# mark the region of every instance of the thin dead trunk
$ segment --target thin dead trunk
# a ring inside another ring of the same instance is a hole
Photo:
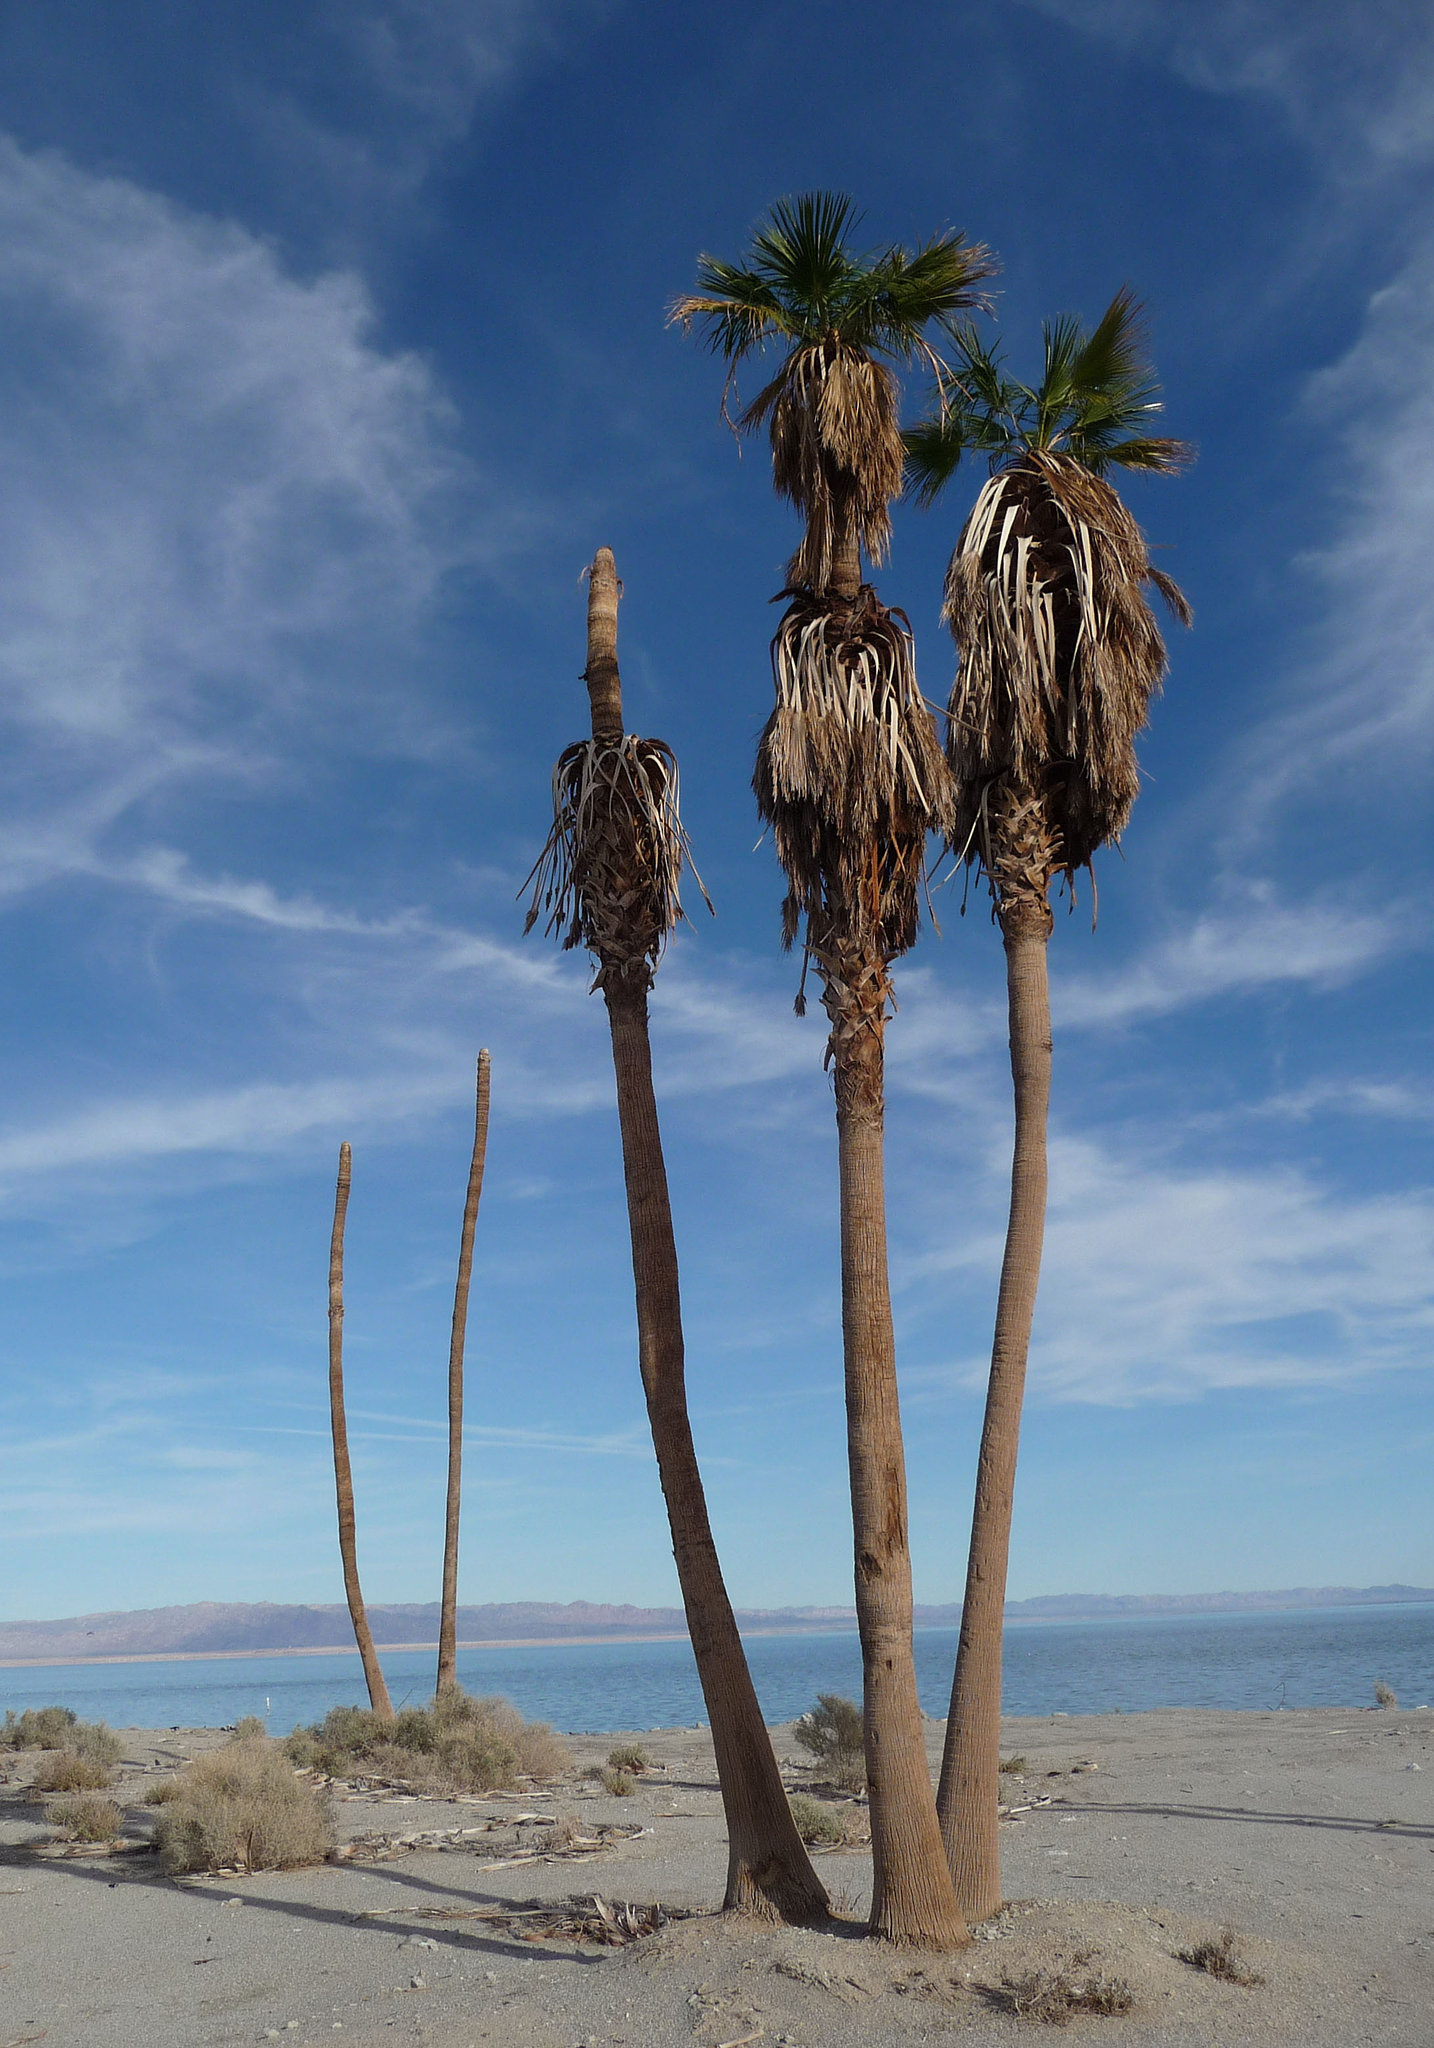
[[[970,1937],[957,1908],[938,1828],[914,1672],[912,1591],[905,1474],[889,1289],[884,1188],[883,1046],[879,1015],[842,1041],[835,1056],[839,1152],[843,1329],[857,1613],[863,1656],[865,1742],[873,1852],[872,1934],[903,1944],[947,1951],[964,1946]]]
[[[1047,1190],[1047,1131],[1052,1055],[1047,966],[1050,913],[1043,900],[1022,903],[1003,913],[1015,1106],[1015,1128],[1009,1222],[999,1290],[989,1387],[980,1449],[966,1590],[938,1797],[938,1813],[959,1904],[972,1925],[988,1919],[1001,1905],[998,1810],[1003,1618],[1021,1412],[1028,1351],[1041,1264]]]
[[[474,1141],[463,1217],[451,1333],[448,1388],[449,1434],[445,1536],[436,1692],[456,1687],[456,1635],[458,1556],[460,1514],[465,1341],[475,1228],[483,1182],[489,1113],[491,1055],[486,1048],[478,1052]]]
[[[610,1021],[633,1262],[641,1374],[688,1627],[711,1729],[730,1844],[725,1906],[799,1924],[825,1921],[829,1902],[796,1830],[745,1656],[712,1536],[687,1408],[678,1264],[661,1136],[651,1072],[646,962],[632,961],[604,973],[604,993]],[[616,647],[618,584],[611,551],[600,549],[590,571],[587,670],[594,739],[618,737],[623,731]]]
[[[329,1270],[329,1383],[339,1543],[347,1602],[367,1684],[372,1710],[385,1719],[393,1719],[393,1708],[369,1628],[360,1585],[356,1554],[354,1495],[347,1440],[342,1369],[343,1319],[343,1269],[344,1235],[351,1180],[351,1150],[345,1142],[340,1149]]]

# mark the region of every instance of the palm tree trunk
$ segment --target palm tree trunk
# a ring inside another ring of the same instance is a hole
[[[863,1659],[865,1743],[873,1850],[872,1934],[897,1942],[940,1950],[963,1947],[970,1937],[957,1909],[937,1823],[914,1671],[912,1591],[905,1474],[889,1289],[884,1189],[884,1087],[881,1019],[876,1015],[840,1040],[836,1054],[843,1328],[857,1612]]]
[[[489,1114],[491,1056],[486,1048],[480,1050],[477,1063],[475,1132],[460,1240],[460,1249],[451,1332],[448,1388],[449,1431],[445,1537],[436,1693],[456,1687],[456,1628],[463,1413],[463,1367],[475,1228],[483,1182]]]
[[[652,1078],[645,963],[632,963],[632,972],[604,963],[603,990],[610,1022],[634,1274],[640,1369],[687,1623],[709,1719],[728,1831],[729,1861],[724,1907],[799,1924],[820,1923],[828,1917],[828,1899],[796,1830],[749,1670],[712,1536],[687,1406],[678,1264],[663,1150]],[[611,551],[603,547],[594,557],[589,576],[587,681],[594,739],[617,739],[623,731],[617,640],[618,581]]]
[[[980,1449],[966,1590],[938,1797],[938,1813],[959,1904],[972,1925],[988,1919],[1001,1905],[998,1806],[1003,1620],[1018,1443],[1027,1359],[1041,1264],[1047,1192],[1047,1133],[1052,1055],[1047,963],[1051,916],[1043,897],[1015,904],[1001,914],[1007,966],[1015,1129],[1009,1222],[999,1290],[989,1387]]]
[[[339,1542],[347,1602],[367,1684],[372,1711],[386,1719],[393,1719],[393,1708],[369,1628],[360,1585],[356,1553],[354,1496],[347,1440],[342,1370],[344,1237],[351,1176],[351,1148],[346,1142],[340,1148],[329,1270],[329,1383]]]
[[[729,1858],[725,1906],[795,1923],[819,1922],[827,1918],[828,1899],[796,1831],[750,1674],[713,1539],[687,1411],[678,1267],[660,1130],[652,1082],[646,989],[618,980],[605,989],[611,1029],[635,1280],[640,1368],[687,1622],[711,1729],[728,1830]]]

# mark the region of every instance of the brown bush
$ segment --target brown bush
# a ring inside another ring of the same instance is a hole
[[[194,1759],[175,1780],[177,1788],[154,1821],[153,1838],[165,1870],[176,1872],[236,1868],[252,1870],[293,1868],[322,1861],[334,1842],[330,1816],[314,1788],[301,1780],[277,1743],[247,1736]]]
[[[1063,2027],[1079,2014],[1118,2016],[1130,2013],[1135,2000],[1130,1985],[1123,1978],[1109,1978],[1100,1974],[1077,1980],[1064,1971],[1036,1971],[1017,1979],[1003,1979],[1003,1990],[1011,2011],[1019,2017]]]
[[[633,1795],[637,1789],[635,1780],[627,1771],[603,1766],[599,1771],[598,1775],[604,1791],[614,1797],[628,1797]]]
[[[17,1717],[11,1709],[6,1712],[4,1728],[0,1732],[0,1746],[16,1750],[35,1747],[47,1749],[55,1749],[67,1746],[71,1730],[78,1726],[77,1717],[73,1711],[60,1705],[27,1710]]]
[[[33,1791],[41,1793],[90,1792],[108,1789],[113,1784],[114,1772],[109,1764],[67,1748],[52,1752],[38,1769],[33,1781]]]
[[[336,1777],[378,1777],[397,1780],[426,1791],[484,1791],[511,1787],[518,1777],[553,1779],[572,1766],[569,1753],[548,1725],[526,1722],[511,1704],[499,1698],[476,1698],[452,1688],[426,1708],[409,1708],[387,1720],[359,1707],[334,1708],[321,1724],[295,1730],[284,1745],[291,1762]]]
[[[1209,1938],[1185,1950],[1178,1951],[1178,1959],[1218,1979],[1249,1988],[1263,1984],[1265,1980],[1262,1974],[1251,1967],[1237,1951],[1235,1930],[1227,1924],[1217,1938]]]
[[[49,1798],[43,1808],[45,1820],[73,1840],[88,1843],[110,1842],[119,1834],[124,1821],[122,1811],[114,1801],[90,1794]]]

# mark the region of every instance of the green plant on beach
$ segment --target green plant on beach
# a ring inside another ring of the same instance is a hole
[[[796,1792],[789,1795],[789,1802],[798,1833],[807,1845],[826,1847],[839,1846],[847,1840],[846,1826],[842,1815],[808,1794]]]
[[[858,1624],[861,1640],[874,1867],[871,1932],[899,1941],[951,1950],[967,1940],[941,1848],[914,1672],[908,1519],[888,1270],[884,1184],[884,1041],[892,995],[891,963],[915,943],[928,832],[951,826],[951,784],[930,712],[916,685],[911,635],[904,616],[884,607],[862,569],[885,558],[904,462],[895,366],[940,361],[926,336],[979,302],[978,285],[994,268],[988,252],[948,232],[912,250],[894,245],[864,253],[851,244],[860,219],[847,196],[818,191],[774,204],[737,264],[702,255],[695,290],[674,302],[671,318],[702,335],[733,376],[748,356],[774,351],[776,371],[737,418],[740,431],[768,430],[774,487],[801,515],[803,529],[780,595],[790,600],[771,644],[776,703],[759,743],[753,789],[787,881],[781,936],[788,947],[799,938],[821,981],[837,1115],[844,1360]]]
[[[856,1704],[843,1696],[826,1694],[819,1696],[817,1705],[793,1724],[793,1735],[797,1743],[819,1762],[827,1765],[835,1782],[850,1790],[859,1791],[865,1788],[864,1735],[862,1711]]]
[[[1001,1904],[997,1823],[1003,1612],[1024,1378],[1041,1263],[1047,1188],[1046,1141],[1052,1058],[1047,962],[1051,885],[1085,867],[1123,832],[1140,785],[1135,743],[1166,668],[1165,647],[1145,594],[1152,586],[1185,624],[1191,614],[1177,586],[1152,564],[1142,534],[1107,478],[1115,469],[1171,474],[1191,458],[1187,447],[1150,431],[1160,405],[1135,301],[1121,291],[1092,331],[1067,318],[1045,326],[1043,376],[1034,388],[1017,383],[969,325],[955,330],[956,361],[930,418],[905,436],[913,491],[923,503],[935,502],[967,452],[986,456],[990,467],[946,571],[944,614],[958,650],[958,671],[948,706],[947,754],[956,794],[949,846],[987,876],[1006,953],[1015,1121],[1010,1207],[975,1494],[966,1590],[937,1805],[958,1899],[969,1921],[982,1922]]]
[[[509,1788],[521,1777],[554,1778],[570,1767],[569,1753],[546,1724],[528,1722],[504,1699],[472,1697],[455,1686],[438,1695],[427,1708],[403,1708],[390,1719],[360,1707],[334,1707],[322,1723],[294,1730],[283,1747],[291,1762],[335,1778],[376,1777],[400,1780],[437,1791],[477,1791]]]
[[[650,1767],[650,1760],[644,1750],[636,1743],[616,1746],[609,1754],[608,1763],[613,1769],[640,1775]]]
[[[637,1788],[635,1779],[627,1770],[609,1766],[599,1768],[598,1777],[605,1792],[614,1797],[628,1797],[633,1795]]]

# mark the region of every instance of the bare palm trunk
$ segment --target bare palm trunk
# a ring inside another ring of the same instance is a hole
[[[387,1720],[393,1718],[393,1708],[369,1628],[360,1585],[356,1554],[354,1493],[347,1441],[342,1370],[343,1317],[343,1266],[344,1236],[351,1177],[351,1151],[347,1142],[340,1147],[329,1270],[329,1383],[339,1542],[347,1602],[367,1684],[372,1710]]]
[[[972,1925],[989,1918],[1001,1905],[998,1804],[1003,1622],[1010,1533],[1025,1373],[1041,1264],[1047,1191],[1047,1131],[1052,1055],[1047,966],[1050,913],[1043,900],[1016,905],[1003,914],[1015,1107],[1015,1130],[1009,1223],[1000,1282],[988,1395],[979,1458],[966,1591],[938,1797],[941,1828],[960,1906]]]
[[[633,1260],[641,1374],[689,1632],[712,1733],[730,1844],[725,1906],[800,1924],[827,1918],[828,1899],[798,1836],[756,1695],[713,1541],[688,1415],[678,1267],[660,1128],[652,1082],[646,978],[617,971],[604,980],[610,1022]],[[621,736],[622,718],[616,651],[617,580],[611,552],[601,549],[590,572],[587,671],[594,739]]]
[[[873,1848],[872,1934],[905,1944],[949,1951],[970,1939],[957,1907],[938,1829],[914,1671],[912,1590],[905,1473],[889,1289],[884,1188],[883,1036],[879,1014],[842,1041],[835,1057],[839,1152],[843,1331],[857,1614],[863,1655],[865,1745]]]
[[[460,1249],[451,1332],[448,1388],[449,1434],[445,1537],[436,1693],[455,1687],[458,1554],[460,1514],[465,1341],[475,1228],[483,1182],[489,1113],[491,1059],[487,1049],[480,1049],[477,1064],[475,1130],[460,1241]]]

